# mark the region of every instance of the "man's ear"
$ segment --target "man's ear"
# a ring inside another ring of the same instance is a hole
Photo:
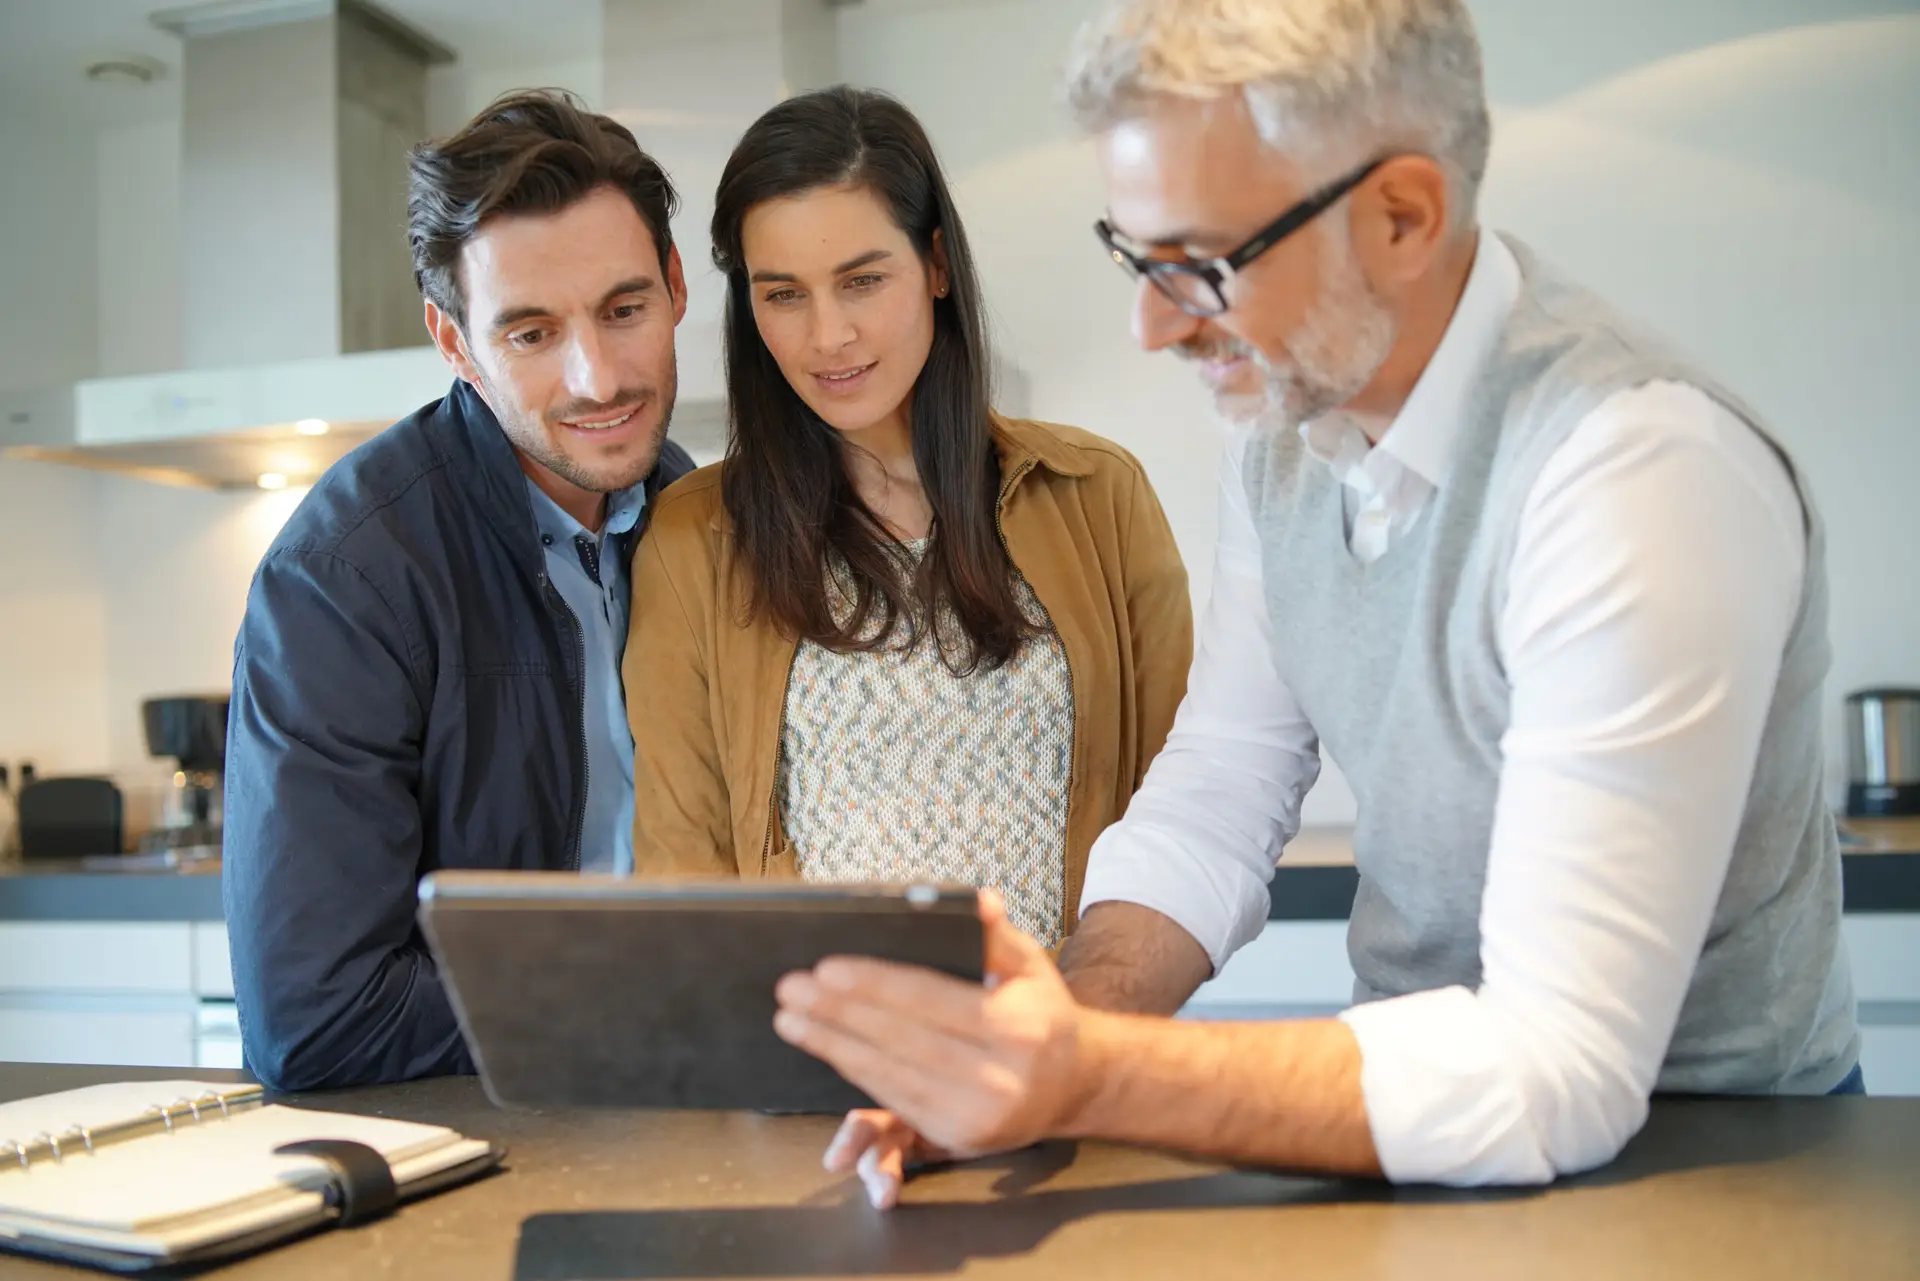
[[[1438,163],[1425,156],[1402,155],[1383,162],[1370,180],[1354,193],[1350,218],[1357,248],[1374,284],[1390,292],[1424,276],[1444,248],[1453,225],[1451,193],[1445,172]]]
[[[688,303],[688,296],[680,250],[677,245],[670,249],[666,268],[667,286],[673,301],[673,319],[676,326],[681,322],[685,315]]]
[[[480,379],[459,324],[453,316],[429,300],[424,303],[425,324],[436,347],[457,376],[479,390]]]

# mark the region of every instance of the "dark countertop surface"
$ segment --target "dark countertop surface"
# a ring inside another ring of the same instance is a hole
[[[1850,914],[1920,913],[1920,852],[1842,852],[1844,911]],[[1271,885],[1270,921],[1346,920],[1350,915],[1358,881],[1358,870],[1351,865],[1289,866],[1282,862]]]
[[[132,862],[125,870],[65,863],[0,865],[0,921],[222,921],[219,864],[215,861],[184,870],[155,869]],[[1842,855],[1847,913],[1920,913],[1920,852],[1863,852]],[[1294,866],[1282,863],[1273,880],[1270,920],[1346,920],[1350,913],[1359,874],[1351,865]]]
[[[207,861],[179,869],[157,868],[138,856],[118,860],[54,860],[0,864],[0,921],[192,921],[223,922],[219,861]]]
[[[510,1150],[503,1173],[403,1207],[394,1217],[356,1229],[325,1232],[199,1275],[241,1278],[748,1278],[854,1276],[1105,1277],[1385,1279],[1706,1278],[1875,1281],[1920,1276],[1920,1099],[1658,1099],[1646,1128],[1611,1168],[1543,1190],[1470,1193],[1240,1173],[1103,1144],[1056,1144],[919,1178],[891,1216],[871,1211],[851,1180],[822,1172],[818,1159],[831,1119],[695,1113],[512,1113],[494,1109],[471,1077],[393,1087],[296,1097],[292,1103],[450,1125]],[[178,1077],[169,1071],[0,1064],[0,1101],[109,1080]],[[0,1255],[0,1277],[82,1277],[76,1270]],[[199,1071],[204,1080],[241,1080],[235,1073]]]

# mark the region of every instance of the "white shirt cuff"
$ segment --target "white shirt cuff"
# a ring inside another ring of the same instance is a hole
[[[1511,1056],[1475,994],[1459,986],[1354,1006],[1340,1016],[1356,1036],[1362,1056],[1362,1086],[1371,1132],[1383,1172],[1395,1183],[1438,1183],[1458,1186],[1547,1183],[1558,1174],[1534,1131],[1524,1094],[1513,1077]]]

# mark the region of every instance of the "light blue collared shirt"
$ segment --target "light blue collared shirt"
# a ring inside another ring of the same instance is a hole
[[[586,741],[587,791],[580,847],[582,872],[630,874],[633,867],[633,744],[625,707],[621,668],[629,621],[629,573],[612,538],[635,528],[647,501],[643,484],[609,495],[606,521],[599,534],[591,534],[528,478],[527,484],[537,528],[545,549],[549,576],[580,626],[585,658],[584,724]]]

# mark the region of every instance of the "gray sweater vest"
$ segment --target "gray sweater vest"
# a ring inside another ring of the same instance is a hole
[[[1841,881],[1835,825],[1822,800],[1821,685],[1829,665],[1824,528],[1799,474],[1747,405],[1595,297],[1541,266],[1523,246],[1508,240],[1521,265],[1521,292],[1472,397],[1446,481],[1416,526],[1370,567],[1347,551],[1340,486],[1294,432],[1259,432],[1246,457],[1246,482],[1261,549],[1276,668],[1352,785],[1359,805],[1354,850],[1361,877],[1348,936],[1359,1001],[1454,985],[1477,988],[1481,978],[1479,921],[1510,690],[1494,639],[1520,514],[1542,465],[1586,415],[1613,393],[1660,379],[1683,381],[1717,399],[1771,443],[1793,475],[1807,521],[1806,573],[1729,870],[1656,1088],[1676,1092],[1823,1092],[1840,1082],[1860,1052],[1851,980],[1840,933]]]

